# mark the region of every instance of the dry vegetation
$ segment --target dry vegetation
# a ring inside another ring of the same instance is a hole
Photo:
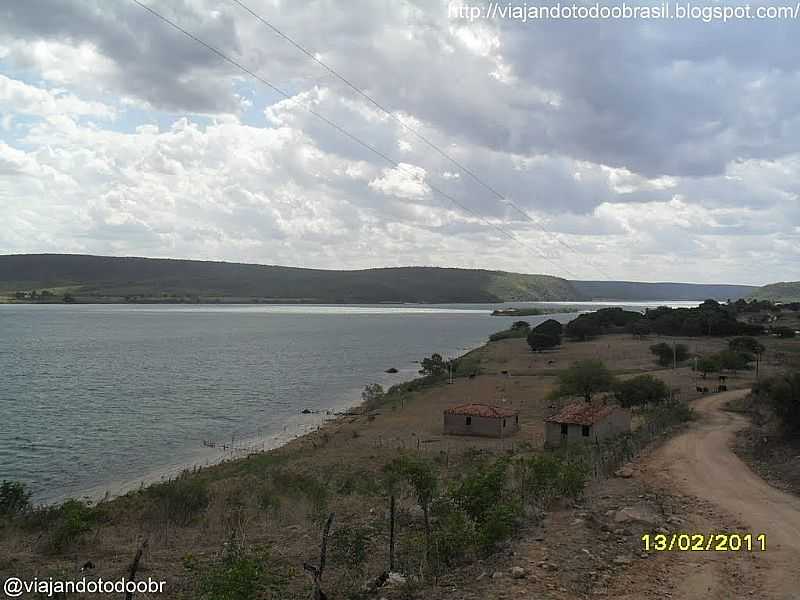
[[[474,473],[497,457],[526,458],[539,454],[544,436],[543,419],[561,406],[550,394],[560,371],[581,358],[600,358],[621,378],[650,372],[680,391],[682,400],[693,400],[700,377],[687,366],[674,369],[656,368],[649,346],[661,340],[655,335],[642,340],[622,333],[584,342],[565,342],[557,351],[530,353],[524,339],[510,339],[489,344],[465,356],[454,384],[443,382],[414,391],[391,395],[386,403],[364,415],[342,417],[280,449],[213,467],[88,508],[77,505],[38,511],[0,526],[0,574],[22,577],[76,576],[86,561],[92,561],[91,577],[116,578],[123,576],[143,539],[149,540],[137,577],[168,580],[168,598],[308,598],[310,579],[302,570],[303,562],[317,562],[321,528],[330,511],[335,513],[325,583],[338,597],[356,597],[363,586],[388,568],[388,494],[384,466],[400,457],[424,459],[434,466],[441,490],[452,490],[466,473]],[[413,576],[425,571],[427,584],[466,561],[484,560],[491,550],[478,545],[462,553],[452,551],[452,563],[429,571],[423,562],[424,522],[412,485],[398,487],[397,569]],[[442,410],[449,405],[467,402],[505,403],[520,410],[521,431],[507,439],[442,436]],[[765,339],[764,373],[798,357],[795,340]],[[544,503],[522,507],[516,543],[533,543],[532,528],[541,522]],[[712,353],[726,348],[727,340],[718,338],[663,339],[688,345],[692,354]],[[380,592],[385,597],[411,596],[415,591],[410,583]],[[747,372],[728,378],[728,388],[749,386],[753,375]],[[452,545],[464,544],[454,524]],[[520,486],[519,475],[512,473],[513,486]],[[253,584],[258,587],[260,596],[251,596]],[[451,513],[440,513],[440,525]],[[492,550],[504,547],[502,540]]]

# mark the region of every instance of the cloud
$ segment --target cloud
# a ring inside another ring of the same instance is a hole
[[[557,22],[467,21],[451,17],[444,2],[375,3],[363,0],[335,6],[321,1],[282,3],[252,0],[252,6],[392,111],[389,117],[236,6],[201,0],[148,4],[289,93],[289,100],[257,83],[132,3],[28,0],[0,8],[0,178],[0,216],[16,230],[0,234],[0,251],[80,251],[241,260],[321,267],[362,267],[398,264],[435,264],[568,273],[595,279],[602,277],[760,282],[797,278],[800,162],[799,54],[792,23]],[[408,129],[413,129],[471,172],[465,171]],[[309,112],[309,108],[345,129],[339,130]],[[436,190],[457,199],[461,209]]]

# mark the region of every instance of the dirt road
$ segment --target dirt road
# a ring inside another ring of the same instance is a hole
[[[726,402],[747,393],[745,389],[706,397],[693,404],[700,418],[686,432],[672,439],[646,460],[643,465],[643,476],[657,485],[709,502],[727,525],[740,531],[766,534],[767,548],[765,552],[749,553],[681,553],[667,559],[675,562],[678,585],[672,598],[729,598],[754,597],[779,600],[800,600],[800,499],[771,487],[735,455],[731,449],[734,433],[747,425],[746,417],[721,410]],[[736,582],[746,580],[756,587],[747,591]],[[719,524],[709,519],[708,525]]]

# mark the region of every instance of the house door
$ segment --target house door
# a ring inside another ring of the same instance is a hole
[[[568,439],[568,424],[561,424],[561,441],[562,443],[566,443]]]

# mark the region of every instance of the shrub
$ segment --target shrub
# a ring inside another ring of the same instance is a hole
[[[532,328],[534,332],[541,334],[559,338],[563,333],[564,327],[560,322],[554,319],[549,319]]]
[[[199,566],[194,560],[185,561],[185,566],[193,574],[194,596],[200,600],[278,600],[286,597],[287,579],[283,573],[269,564],[269,556],[265,551],[259,550],[248,552],[241,548],[235,542],[230,542],[220,560]]]
[[[330,538],[331,558],[332,562],[345,566],[348,570],[359,572],[363,570],[368,556],[369,542],[372,537],[372,532],[368,528],[356,526],[345,526],[336,528]]]
[[[657,403],[662,401],[668,397],[670,392],[669,387],[661,380],[649,375],[641,375],[627,380],[614,382],[613,390],[614,396],[622,407],[640,406],[651,403]]]
[[[702,373],[704,378],[708,373],[717,372],[721,369],[719,358],[715,355],[710,355],[708,356],[700,357],[697,362],[696,367],[698,371]]]
[[[383,387],[379,384],[367,384],[361,394],[362,401],[367,409],[371,409],[380,405],[384,399],[386,394]]]
[[[50,533],[47,545],[48,550],[54,552],[62,552],[77,543],[83,535],[91,530],[96,521],[96,512],[84,503],[73,499],[69,499],[56,509],[52,515],[54,520],[50,527]]]
[[[475,525],[464,512],[460,510],[449,500],[441,500],[434,505],[433,510],[437,525],[433,535],[433,547],[437,564],[443,564],[447,566],[452,566],[457,562],[466,558],[472,551],[476,543]]]
[[[206,482],[197,477],[191,477],[184,475],[174,480],[156,484],[147,488],[147,493],[156,500],[166,520],[178,526],[187,526],[203,511],[207,508],[209,501],[209,494]]]
[[[771,378],[762,382],[755,388],[755,392],[761,397],[766,398],[773,411],[780,420],[785,433],[790,436],[800,433],[800,372],[793,372]]]
[[[320,515],[326,511],[329,499],[329,492],[327,484],[310,475],[306,475],[284,469],[274,471],[271,476],[273,484],[277,488],[284,494],[291,496],[302,496],[311,504],[312,512],[316,515]]]
[[[3,480],[0,484],[0,518],[10,518],[27,512],[31,507],[31,493],[24,484],[20,482]]]
[[[490,335],[489,340],[490,342],[494,342],[506,339],[525,338],[529,332],[528,328],[516,328],[512,326],[511,328],[500,331]]]
[[[739,370],[746,369],[748,365],[754,358],[753,356],[747,353],[733,350],[725,350],[718,353],[717,356],[721,369],[729,370],[735,373]]]
[[[560,344],[560,337],[550,336],[552,335],[538,333],[534,330],[529,333],[527,337],[527,342],[533,352],[554,348]]]

